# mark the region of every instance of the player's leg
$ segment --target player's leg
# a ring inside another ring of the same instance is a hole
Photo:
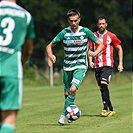
[[[8,132],[6,133],[10,132],[8,133],[14,133],[15,132],[16,120],[17,114],[17,110],[6,110],[8,111],[4,111],[0,112],[2,113],[2,122],[0,132],[3,133]]]
[[[108,108],[108,106],[106,102],[105,101],[104,93],[102,88],[101,85],[101,77],[102,71],[102,67],[95,69],[95,77],[97,81],[97,83],[99,87],[101,94],[102,101],[104,108],[103,106],[103,110],[107,110]]]
[[[77,87],[75,85],[71,85],[70,90],[68,96],[65,100],[64,109],[62,113],[62,115],[66,116],[65,115],[65,112],[66,108],[70,105],[74,105],[74,102],[76,94]]]
[[[70,83],[71,83],[73,72],[65,71],[63,71],[63,80],[64,86],[64,90],[65,102],[67,98],[68,97],[71,85]],[[65,117],[65,112],[63,108],[63,111],[58,121],[58,122],[60,125],[64,125]],[[64,107],[65,109],[65,105],[64,103]]]
[[[66,105],[64,109],[65,111],[66,109],[69,105],[74,105],[74,103],[76,96],[76,91],[80,85],[85,75],[86,71],[87,70],[81,69],[76,69],[75,71],[74,69],[73,78],[71,82],[71,85],[69,94],[67,99],[66,100]],[[68,120],[69,124],[70,123],[73,122]]]
[[[111,110],[112,112],[113,108],[111,103],[110,96],[108,86],[110,82],[113,68],[109,67],[103,67],[101,77],[101,85],[105,94],[105,98],[107,102],[109,110]]]
[[[71,85],[69,94],[65,100],[64,107],[62,114],[60,117],[59,121],[57,122],[61,125],[64,125],[65,118],[65,114],[66,108],[70,105],[74,105],[75,96],[76,92],[76,88],[77,89],[75,85]],[[70,123],[73,121],[68,121]]]
[[[104,107],[106,102],[109,109],[109,112],[108,109],[105,108],[105,106],[101,113],[101,116],[112,116],[116,114],[114,110],[113,112],[113,107],[111,103],[109,91],[108,86],[106,83],[102,82],[101,86],[103,93],[104,98],[105,102],[104,100]]]
[[[76,70],[75,70],[73,75],[73,79],[71,83],[72,85],[71,86],[69,95],[68,96],[70,102],[70,99],[72,103],[66,106],[66,107],[70,105],[73,105],[74,103],[74,102],[76,95],[76,91],[80,85],[85,75],[86,71],[87,70],[82,69],[78,69]],[[71,123],[73,121],[69,119],[68,118],[68,123]]]
[[[74,103],[76,95],[76,91],[81,83],[85,75],[86,71],[87,70],[81,69],[77,69],[72,72],[69,72],[70,75],[68,76],[70,76],[69,79],[72,79],[70,83],[68,84],[71,85],[70,90],[69,88],[69,93],[66,99],[65,100],[64,109],[62,113],[62,116],[65,116],[65,112],[66,108],[70,105],[74,105]],[[64,84],[67,86],[66,81],[68,80],[65,80]]]
[[[1,103],[0,107],[1,113],[1,126],[0,133],[3,133],[8,132],[13,133],[15,132],[15,128],[16,122],[17,113],[21,106],[22,96],[22,80],[21,80],[14,78],[2,78],[1,83],[2,88],[1,95]]]
[[[102,113],[101,111],[102,116],[108,116],[109,114],[108,108],[110,111],[113,111],[113,108],[111,103],[109,89],[108,90],[108,85],[110,81],[112,72],[112,68],[110,67],[103,67],[101,70],[100,82],[101,96],[102,94],[103,103],[104,107]]]

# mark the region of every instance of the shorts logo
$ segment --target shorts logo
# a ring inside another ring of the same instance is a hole
[[[107,81],[107,79],[103,78],[102,79],[103,81]]]

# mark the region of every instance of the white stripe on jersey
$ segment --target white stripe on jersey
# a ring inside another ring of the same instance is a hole
[[[79,51],[87,49],[86,48],[86,46],[81,46],[83,47],[71,47],[67,48],[69,47],[64,47],[64,50],[67,51]]]
[[[19,86],[19,100],[18,98],[19,102],[18,100],[19,103],[20,108],[22,106],[22,102],[23,90],[23,83],[22,79],[18,79],[19,84],[18,88]]]
[[[85,35],[85,33],[83,32],[78,32],[76,33],[66,33],[65,36],[78,36]]]
[[[29,12],[26,12],[27,18],[27,24],[29,24],[31,20],[31,16]]]
[[[102,57],[103,57],[101,53],[98,54],[99,67],[103,66]],[[103,44],[103,38],[99,38],[99,39]]]
[[[107,46],[106,50],[106,54],[107,66],[111,66],[110,51],[110,47],[111,39],[107,34],[107,38],[108,42],[106,42]]]
[[[73,62],[73,64],[78,62],[82,62],[85,63],[85,59],[80,59],[77,61],[78,60],[69,61],[64,59],[64,63],[68,64],[72,64]]]
[[[78,54],[65,54],[65,56],[72,57],[78,57],[79,55],[79,57],[83,55],[83,56],[86,55],[86,50],[84,53]]]
[[[22,65],[20,61],[21,59],[21,54],[20,50],[17,54],[18,60],[18,78],[22,78],[23,76]]]

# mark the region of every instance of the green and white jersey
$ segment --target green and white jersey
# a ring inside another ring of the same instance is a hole
[[[64,29],[60,32],[57,35],[52,41],[53,44],[59,44],[57,43],[62,42],[64,47],[64,61],[63,68],[65,71],[69,71],[74,70],[79,68],[86,69],[88,68],[88,39],[90,39],[94,42],[95,42],[99,39],[93,34],[93,32],[87,28],[80,26],[79,25],[79,30],[75,33],[73,33],[70,27],[70,26]]]
[[[34,26],[33,20],[31,14],[23,8],[19,6],[15,3],[13,2],[3,1],[1,2],[0,3],[0,77],[14,77],[21,78],[23,77],[21,61],[21,48],[24,43],[25,39],[31,39],[35,37]]]

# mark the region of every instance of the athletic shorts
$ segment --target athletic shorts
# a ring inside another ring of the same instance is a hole
[[[64,76],[63,74],[64,89],[64,92],[69,92],[71,85],[75,85],[77,88],[77,90],[82,81],[84,77],[87,70],[85,69],[75,69],[77,70],[69,71],[63,71]]]
[[[22,102],[22,79],[20,79],[9,77],[0,77],[0,110],[17,110],[21,108]]]
[[[107,82],[109,84],[111,77],[113,68],[109,66],[105,66],[105,67],[96,68],[95,71],[95,76],[98,84],[100,87],[100,82],[103,81]]]

